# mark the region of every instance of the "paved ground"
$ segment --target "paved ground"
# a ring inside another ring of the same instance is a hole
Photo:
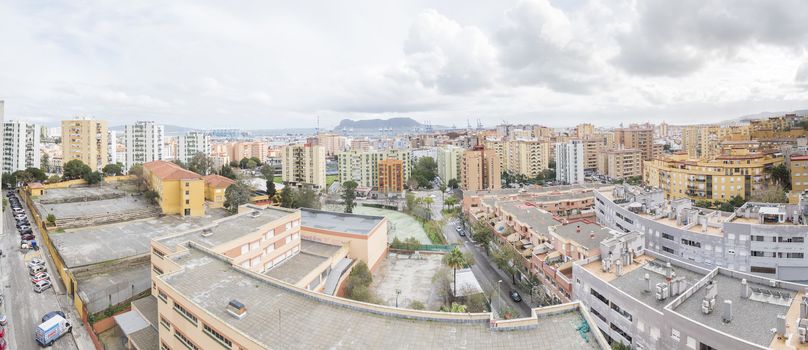
[[[74,324],[73,333],[60,338],[54,345],[53,349],[59,350],[66,349],[90,349],[94,348],[86,331],[81,324],[72,305],[64,294],[65,290],[57,278],[51,280],[55,283],[54,287],[40,294],[33,292],[28,271],[25,265],[25,259],[31,259],[39,254],[45,257],[48,264],[48,272],[53,271],[53,265],[49,257],[43,249],[36,253],[24,254],[19,251],[19,236],[15,227],[15,221],[8,210],[2,214],[3,223],[0,244],[3,254],[0,258],[0,283],[4,300],[1,310],[7,315],[9,325],[6,338],[9,343],[9,349],[35,349],[39,348],[33,337],[34,329],[40,322],[42,316],[49,311],[60,310],[66,313],[69,321]],[[41,241],[41,234],[34,228],[38,241]]]
[[[456,243],[461,244],[463,251],[469,251],[473,253],[475,262],[472,266],[472,271],[483,289],[487,295],[495,295],[492,299],[492,308],[499,311],[505,305],[509,306],[520,314],[520,317],[526,317],[530,315],[530,306],[526,304],[529,300],[529,296],[526,293],[519,291],[525,301],[518,303],[514,302],[508,297],[510,291],[515,289],[510,275],[501,271],[491,262],[489,258],[481,248],[470,241],[468,236],[464,237],[459,236],[455,229],[457,224],[454,220],[450,220],[444,227],[444,233],[449,243]],[[498,293],[493,293],[496,289],[497,283],[501,280]]]
[[[405,213],[391,210],[370,207],[356,206],[353,211],[357,214],[383,216],[387,218],[389,222],[390,231],[387,239],[391,242],[397,237],[402,241],[410,237],[413,237],[423,244],[432,244],[423,228],[417,220]],[[327,206],[324,210],[338,211],[341,212],[345,207],[339,206]]]
[[[390,253],[383,261],[374,275],[373,282],[370,287],[382,301],[385,305],[396,306],[396,289],[402,292],[398,297],[398,304],[402,307],[408,307],[411,302],[416,300],[422,302],[430,310],[437,310],[441,305],[441,301],[435,290],[432,279],[441,266],[442,255],[436,254],[422,254],[420,260],[410,255],[402,255]]]

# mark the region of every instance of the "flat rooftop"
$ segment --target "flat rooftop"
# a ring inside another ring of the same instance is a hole
[[[339,251],[343,247],[305,240],[301,240],[301,251],[292,257],[285,260],[280,264],[263,273],[264,274],[291,284],[295,284],[321,264]]]
[[[61,233],[55,232],[49,234],[50,239],[68,268],[92,264],[149,253],[151,239],[208,225],[214,221],[228,215],[224,209],[207,209],[205,217],[184,217],[172,215],[104,225],[67,230]]]
[[[35,200],[42,203],[79,202],[90,201],[108,198],[114,198],[126,196],[128,193],[125,191],[117,189],[109,185],[105,185],[98,187],[73,187],[48,189],[40,196]]]
[[[599,248],[600,242],[611,237],[613,230],[610,229],[597,224],[585,222],[575,222],[569,224],[555,227],[555,233],[566,239],[574,241],[589,249]]]
[[[151,204],[142,196],[123,196],[125,197],[87,201],[78,203],[74,202],[66,203],[44,204],[40,202],[34,203],[43,218],[52,213],[58,219],[92,217],[118,215],[125,214],[140,210],[157,209],[157,207]]]
[[[317,210],[301,208],[301,225],[303,226],[332,231],[366,235],[370,234],[371,230],[377,226],[385,218],[381,216],[361,215]]]
[[[158,239],[160,243],[165,245],[173,250],[176,245],[188,241],[192,241],[210,248],[233,240],[255,231],[261,226],[294,213],[294,211],[272,207],[261,208],[257,207],[251,207],[248,211],[213,222],[208,223],[206,227],[200,227],[180,234]],[[256,216],[252,214],[256,212],[260,214]]]
[[[740,279],[734,278],[718,273],[712,280],[716,283],[717,290],[716,305],[711,314],[704,314],[701,310],[702,301],[705,294],[705,287],[702,286],[673,310],[675,312],[717,330],[754,343],[764,347],[769,347],[775,335],[770,330],[775,327],[777,315],[787,313],[791,304],[794,304],[794,299],[787,305],[778,305],[766,302],[742,298],[740,294]],[[732,300],[733,320],[725,324],[722,319],[724,300]],[[749,287],[785,293],[794,298],[797,292],[749,282]],[[795,319],[787,319],[787,323],[792,323]]]
[[[545,212],[534,206],[527,204],[522,201],[511,201],[507,202],[499,202],[501,209],[511,214],[519,221],[527,225],[528,225],[539,233],[546,231],[548,227],[558,225],[561,223],[554,219],[552,214]]]
[[[568,312],[540,318],[538,327],[509,331],[491,331],[488,321],[469,323],[411,319],[389,315],[383,316],[358,307],[348,307],[321,297],[304,294],[300,289],[282,285],[269,278],[261,278],[240,271],[218,258],[191,247],[187,253],[175,259],[184,269],[158,277],[197,305],[232,327],[268,347],[286,349],[356,348],[361,349],[401,348],[403,343],[412,348],[501,349],[510,348],[526,348],[540,344],[546,348],[563,349],[597,348],[596,343],[589,334],[590,341],[586,343],[576,329],[583,319],[579,312]],[[226,313],[226,305],[232,300],[237,300],[245,305],[248,311],[243,319],[237,319]]]

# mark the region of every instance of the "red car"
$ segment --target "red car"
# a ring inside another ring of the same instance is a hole
[[[0,327],[0,339],[3,339],[5,335],[5,329],[4,327]]]
[[[32,275],[31,281],[34,285],[35,284],[40,281],[47,280],[49,280],[49,276],[47,273],[43,272],[40,272],[33,276]]]
[[[7,345],[5,339],[0,339],[0,350],[5,350],[7,349]]]

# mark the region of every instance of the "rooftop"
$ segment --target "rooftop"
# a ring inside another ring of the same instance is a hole
[[[94,186],[59,188],[49,189],[35,200],[42,204],[53,203],[82,202],[114,198],[119,198],[127,195],[126,191],[116,189],[114,186],[106,185]]]
[[[508,202],[499,202],[501,209],[511,214],[520,222],[530,226],[535,231],[538,233],[546,232],[547,228],[551,226],[559,225],[561,223],[554,219],[553,215],[541,210],[534,206],[521,201],[512,201]]]
[[[202,179],[201,175],[198,174],[189,170],[184,169],[175,163],[160,160],[144,163],[142,167],[153,173],[157,177],[163,180],[193,180]]]
[[[339,251],[342,247],[306,240],[301,240],[301,252],[285,260],[279,265],[278,265],[263,273],[266,275],[291,284],[295,284],[321,264],[327,260]]]
[[[301,225],[307,227],[332,231],[366,235],[370,234],[373,229],[386,218],[380,216],[360,215],[301,208]]]
[[[232,327],[269,347],[286,349],[359,348],[400,348],[404,343],[413,348],[477,348],[481,349],[504,348],[525,348],[540,343],[549,348],[563,349],[597,348],[590,332],[590,341],[586,343],[576,330],[583,320],[579,311],[548,315],[539,319],[539,326],[509,331],[491,331],[488,319],[467,322],[405,318],[395,314],[395,309],[368,305],[306,292],[259,275],[246,272],[191,246],[188,252],[175,260],[183,267],[180,271],[158,277],[184,295],[192,302]],[[234,299],[244,304],[248,310],[245,318],[237,319],[226,313],[225,306]],[[391,310],[392,314],[383,315],[374,310]],[[420,312],[425,315],[444,315]],[[307,332],[292,331],[303,329]]]
[[[615,231],[597,224],[581,221],[555,227],[554,229],[556,234],[566,239],[574,241],[588,249],[598,248],[601,241],[610,238]]]
[[[217,188],[226,188],[231,185],[236,183],[235,181],[229,178],[216,174],[207,175],[202,177],[207,185],[211,185]]]

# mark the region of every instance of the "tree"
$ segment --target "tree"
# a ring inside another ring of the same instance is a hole
[[[274,168],[268,164],[263,164],[259,169],[259,171],[265,179],[270,180],[270,179],[274,180]]]
[[[730,204],[736,208],[738,208],[744,205],[746,202],[743,197],[739,196],[741,195],[736,195],[730,199]]]
[[[203,175],[207,175],[211,173],[213,169],[213,160],[208,156],[201,152],[197,152],[191,159],[188,163],[188,170]]]
[[[487,301],[485,295],[482,293],[478,293],[474,294],[462,293],[468,295],[464,299],[464,304],[467,308],[467,311],[472,313],[487,312]]]
[[[238,209],[239,206],[248,203],[252,192],[248,186],[242,182],[237,182],[229,186],[228,186],[225,192],[225,200],[224,205],[230,212],[235,213]]]
[[[136,181],[139,192],[140,191],[145,187],[146,183],[145,177],[144,170],[141,164],[134,164],[129,170],[129,175],[132,175],[136,177]]]
[[[34,181],[38,181],[40,182],[45,181],[48,177],[46,173],[40,169],[34,167],[30,167],[25,170],[25,172],[29,173],[31,177]]]
[[[96,172],[91,172],[87,174],[84,176],[84,180],[86,180],[89,185],[92,185],[100,183],[103,181],[103,176],[101,172],[95,171]]]
[[[171,162],[179,166],[184,169],[187,169],[187,165],[180,160],[178,159],[174,159],[176,160],[172,160]]]
[[[243,169],[247,168],[247,165],[250,159],[246,157],[243,157],[239,162],[239,166],[242,170]]]
[[[445,199],[445,194],[447,187],[445,183],[441,182],[439,186],[439,191],[440,189],[442,201],[446,200]]]
[[[246,168],[252,170],[256,168],[258,164],[251,159],[249,160],[248,160],[246,164]]]
[[[235,180],[237,177],[235,173],[231,167],[227,165],[223,165],[219,174],[220,175]]]
[[[290,187],[287,183],[281,191],[280,196],[280,203],[281,207],[288,208],[295,208],[295,201],[296,203],[295,195]]]
[[[418,187],[425,188],[432,188],[432,183],[437,175],[437,164],[432,157],[421,157],[415,165],[412,170],[411,177],[415,179],[417,183]]]
[[[92,172],[92,169],[80,160],[76,159],[67,162],[63,167],[63,178],[66,180],[80,179],[85,177],[88,174]]]
[[[718,206],[718,210],[726,212],[733,212],[735,208],[730,202],[723,202]]]
[[[450,309],[449,307],[449,312],[456,313],[465,313],[467,312],[467,308],[466,305],[464,305],[457,303],[453,302],[451,305]]]
[[[15,187],[17,182],[15,173],[3,173],[2,176],[2,187],[8,189],[13,188]]]
[[[266,185],[267,191],[266,191],[269,198],[273,198],[275,196],[277,191],[276,192],[275,184],[273,180],[267,180]]]
[[[456,275],[457,269],[464,267],[466,263],[466,259],[462,253],[459,248],[456,247],[451,251],[444,257],[444,261],[446,266],[453,269],[453,282],[454,288],[453,295],[456,296],[457,294],[457,290]]]
[[[48,226],[55,226],[56,220],[55,214],[49,213],[46,218],[46,223],[47,221]]]
[[[252,167],[254,168],[260,166],[263,164],[261,160],[257,157],[250,157],[250,160],[256,165]]]
[[[445,205],[450,209],[455,205],[458,203],[458,199],[455,197],[453,196],[449,196],[451,197],[446,198],[444,202]]]
[[[761,188],[761,189],[752,191],[750,198],[750,201],[754,202],[773,203],[787,203],[787,198],[785,192],[783,188],[777,185],[769,185]]]
[[[123,171],[122,166],[119,162],[114,164],[109,164],[105,165],[102,169],[104,175],[107,176],[116,176],[123,175]]]
[[[459,184],[458,180],[453,178],[448,181],[448,187],[452,189],[457,189],[459,188]]]
[[[43,154],[41,158],[40,167],[43,171],[48,172],[50,168],[50,158],[49,154],[45,153],[46,154]]]
[[[149,203],[154,204],[158,204],[159,200],[159,193],[155,191],[151,190],[147,190],[149,191],[144,192],[144,197]]]
[[[51,175],[47,180],[48,183],[57,183],[61,181],[61,178],[57,175]]]
[[[301,207],[315,209],[320,209],[321,205],[316,191],[309,187],[304,187],[298,191],[298,200],[297,207]]]
[[[235,161],[235,160],[229,163],[230,166],[234,168],[239,167],[240,165],[239,161]]]
[[[372,275],[368,267],[365,262],[359,261],[350,272],[345,285],[345,296],[349,299],[366,302],[373,302],[375,298],[368,288],[373,280]]]
[[[493,252],[492,259],[497,266],[502,270],[512,275],[512,282],[516,284],[516,273],[519,272],[519,267],[523,263],[520,261],[524,258],[508,243],[502,245],[499,249]]]
[[[780,185],[785,191],[791,191],[790,172],[788,168],[785,164],[780,164],[775,166],[768,170],[770,174],[772,181],[776,184]]]
[[[480,219],[473,225],[472,230],[472,238],[477,242],[482,245],[487,255],[489,252],[490,243],[493,236],[493,228],[485,224],[484,219]]]
[[[342,183],[343,191],[342,198],[345,202],[345,213],[352,213],[353,209],[356,205],[355,201],[356,195],[356,189],[358,185],[355,181],[350,180]]]

